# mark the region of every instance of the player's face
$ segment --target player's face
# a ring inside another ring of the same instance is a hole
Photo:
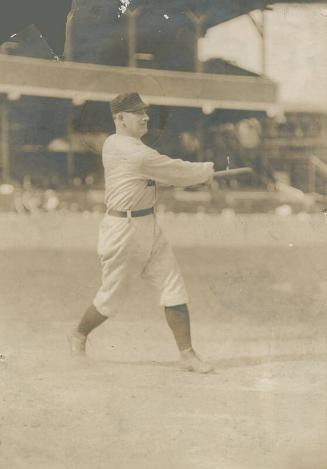
[[[149,117],[146,112],[146,110],[143,110],[135,112],[123,112],[123,122],[128,135],[136,138],[140,138],[147,133],[148,129],[148,125]]]

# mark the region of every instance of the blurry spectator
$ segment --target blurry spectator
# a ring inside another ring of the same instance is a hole
[[[31,190],[24,190],[22,194],[22,202],[23,206],[27,212],[31,213],[35,213],[42,209],[42,192],[39,190],[35,190],[29,189]]]
[[[239,166],[239,161],[240,147],[235,127],[233,123],[225,123],[216,127],[209,142],[209,147],[207,147],[205,154],[207,160],[212,160],[215,164],[215,168],[218,170],[226,169],[228,162],[227,157],[229,157],[229,162],[232,162],[234,166]]]
[[[82,182],[82,179],[79,177],[74,177],[73,180],[73,184],[74,188],[81,188],[83,180]]]
[[[201,144],[199,139],[197,135],[193,134],[190,132],[183,132],[180,136],[181,150],[182,148],[183,155],[187,160],[192,161],[196,161],[198,160],[198,156],[201,150]]]
[[[43,206],[46,211],[51,211],[56,210],[59,206],[59,199],[55,191],[53,190],[46,190],[44,194],[44,199]]]
[[[95,178],[93,174],[88,174],[85,179],[85,184],[90,188],[94,185],[95,181]]]
[[[262,131],[260,122],[255,118],[251,118],[247,119],[244,119],[237,123],[237,137],[240,144],[242,148],[253,149],[259,147],[261,140]]]

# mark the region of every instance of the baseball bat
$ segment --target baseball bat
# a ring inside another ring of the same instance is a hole
[[[217,171],[214,172],[213,177],[216,178],[233,177],[238,176],[244,174],[248,174],[253,172],[253,169],[249,167],[241,167],[239,168],[229,169]]]

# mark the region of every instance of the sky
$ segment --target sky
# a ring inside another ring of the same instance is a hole
[[[280,101],[317,107],[327,107],[327,4],[318,4],[314,5],[275,5],[273,11],[266,11],[265,15],[266,33],[266,75],[279,83]],[[231,21],[210,29],[200,43],[200,58],[203,60],[214,57],[220,57],[231,61],[240,66],[256,72],[261,72],[261,45],[258,33],[247,14]],[[255,16],[260,12],[254,12]]]

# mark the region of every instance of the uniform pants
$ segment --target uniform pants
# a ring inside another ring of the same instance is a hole
[[[102,266],[102,284],[94,300],[94,305],[101,314],[108,317],[116,314],[120,309],[129,292],[132,282],[137,278],[141,277],[152,285],[157,292],[159,304],[163,306],[173,306],[189,302],[183,279],[173,251],[164,236],[154,214],[129,219],[116,217],[106,214],[100,226],[98,246],[98,253]]]

